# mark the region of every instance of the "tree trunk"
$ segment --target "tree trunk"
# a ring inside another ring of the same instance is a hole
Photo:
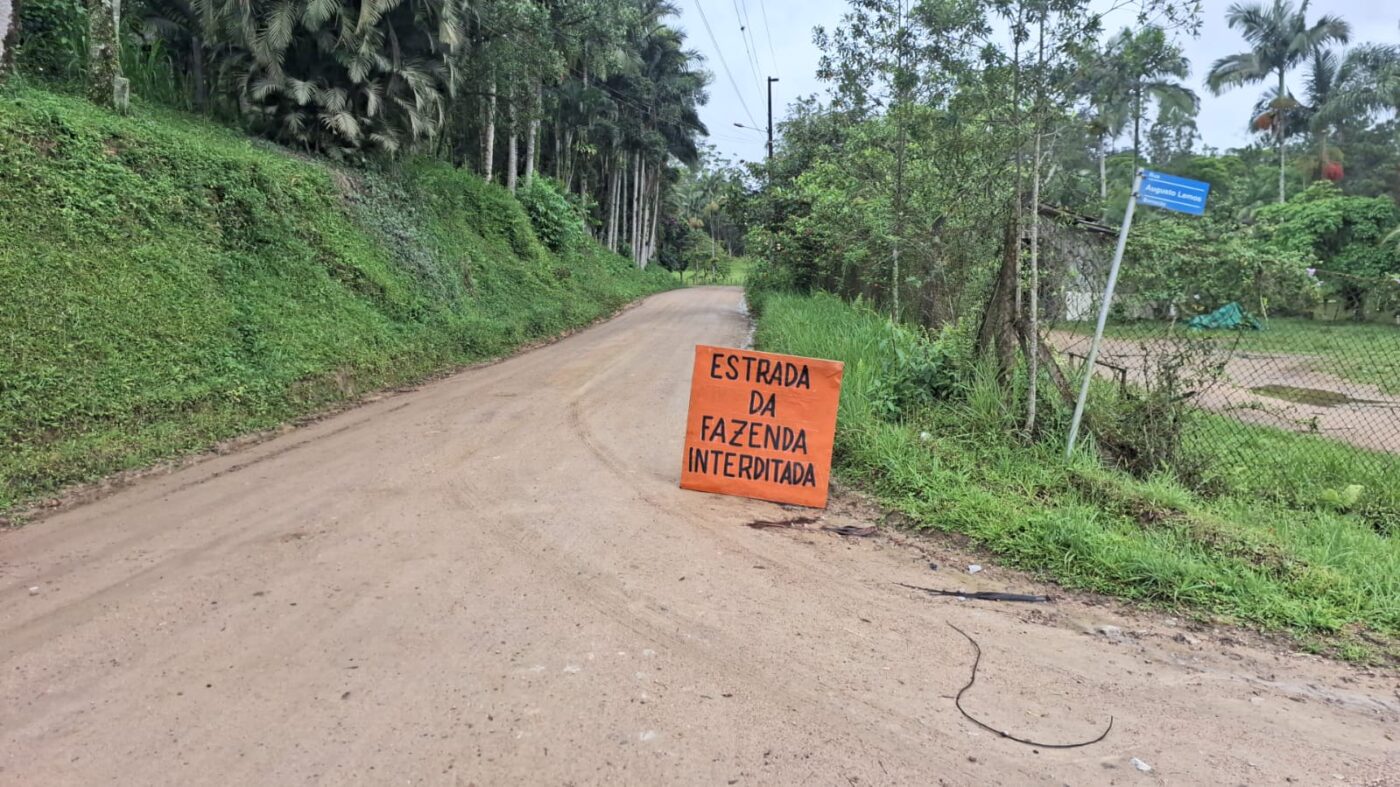
[[[652,202],[650,214],[651,224],[649,235],[649,245],[647,254],[643,264],[643,268],[655,259],[659,248],[659,244],[657,232],[659,223],[661,183],[660,172],[658,167],[658,177],[654,178]]]
[[[506,186],[511,193],[515,193],[519,168],[518,153],[518,113],[513,101],[509,101],[507,112],[508,135],[507,139]]]
[[[900,248],[904,226],[904,181],[906,162],[907,134],[906,109],[908,101],[906,91],[901,87],[896,106],[897,142],[894,203],[894,235],[892,243],[891,291],[892,297],[891,317],[894,322],[900,322],[900,291],[901,287]],[[902,43],[897,44],[897,73],[903,72],[905,59],[905,46],[902,42],[904,29],[903,5],[901,3],[898,21],[898,33]]]
[[[555,179],[562,182],[562,169],[563,163],[562,159],[561,146],[562,113],[557,113],[556,118],[556,124],[553,132],[554,162],[554,167]]]
[[[19,11],[18,0],[0,0],[0,82],[3,82],[6,74],[10,69],[14,58],[14,50],[17,43],[19,28]]]
[[[1032,170],[1031,219],[1031,233],[1029,263],[1028,313],[1027,328],[1030,344],[1039,344],[1038,300],[1039,278],[1039,247],[1041,216],[1038,208],[1041,182],[1040,177],[1041,164],[1042,132],[1038,117],[1034,146],[1034,158]],[[1024,430],[1028,436],[1033,434],[1036,425],[1039,367],[1039,353],[1027,353],[1028,378],[1027,385],[1027,410]]]
[[[1133,125],[1133,166],[1132,170],[1135,178],[1140,156],[1140,123],[1142,115],[1142,98],[1141,85],[1139,84],[1135,95]]]
[[[89,31],[89,54],[87,96],[93,103],[123,112],[127,110],[129,98],[129,83],[122,75],[120,59],[120,0],[87,0]]]
[[[482,168],[483,176],[486,182],[494,182],[494,156],[496,109],[497,100],[496,91],[497,84],[494,77],[491,84],[491,92],[486,102],[482,148]]]
[[[1039,337],[1038,304],[1039,276],[1039,237],[1041,218],[1039,210],[1039,201],[1041,186],[1044,88],[1042,79],[1037,91],[1034,123],[1035,123],[1032,170],[1030,267],[1027,329],[1029,343],[1033,346],[1038,346]],[[1028,437],[1034,434],[1036,424],[1039,369],[1039,353],[1034,351],[1026,353],[1028,374],[1027,391],[1027,407],[1024,431]],[[1038,67],[1043,73],[1045,65],[1044,34],[1045,30],[1045,17],[1042,13],[1039,26],[1038,47]]]
[[[1002,262],[977,334],[977,347],[979,355],[995,352],[998,380],[1003,386],[1007,383],[1014,368],[1017,337],[1015,326],[1017,313],[1012,294],[1019,293],[1020,221],[1015,205],[1009,205],[1003,227]]]
[[[637,263],[638,269],[644,269],[648,260],[650,239],[648,231],[650,224],[650,182],[648,181],[644,186],[641,209],[640,234],[640,239]]]
[[[563,155],[564,161],[564,169],[561,180],[566,192],[572,193],[573,175],[574,175],[573,128],[565,130]]]
[[[525,151],[525,162],[524,183],[527,188],[531,185],[535,171],[537,142],[540,125],[539,115],[542,104],[542,87],[537,83],[533,94],[533,98],[528,126]]]
[[[640,257],[640,216],[641,188],[644,177],[644,162],[639,151],[634,157],[635,163],[633,175],[633,185],[631,201],[630,225],[631,255],[634,264],[638,264]]]
[[[1101,201],[1106,203],[1107,195],[1106,158],[1105,140],[1103,134],[1099,134],[1097,142],[1097,155],[1099,172],[1100,190]],[[1107,209],[1105,205],[1105,216]]]
[[[205,55],[203,37],[197,34],[192,34],[190,43],[191,77],[194,84],[194,107],[201,112],[206,112],[208,108],[208,86],[205,79],[204,66]]]
[[[1285,168],[1285,139],[1286,107],[1279,106],[1277,113],[1277,121],[1275,125],[1277,133],[1277,143],[1279,163],[1279,204],[1286,202]],[[1279,71],[1278,100],[1282,102],[1285,95],[1285,71]]]
[[[618,170],[614,156],[612,160],[611,172],[608,178],[607,223],[605,236],[607,248],[611,251],[616,251],[617,193]]]

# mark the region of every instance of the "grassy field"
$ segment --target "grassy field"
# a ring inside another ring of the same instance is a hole
[[[923,527],[968,534],[1013,565],[1050,577],[1065,585],[1146,602],[1205,619],[1221,619],[1292,632],[1308,643],[1352,659],[1395,658],[1400,628],[1400,540],[1382,535],[1366,518],[1320,501],[1299,504],[1300,494],[1272,495],[1270,488],[1302,485],[1313,491],[1349,483],[1379,484],[1384,479],[1354,479],[1345,460],[1349,446],[1318,453],[1319,440],[1261,429],[1254,459],[1264,463],[1286,449],[1288,468],[1261,482],[1244,473],[1231,478],[1225,494],[1209,497],[1196,494],[1165,474],[1145,481],[1105,468],[1087,451],[1066,462],[1059,439],[1028,446],[1014,440],[1019,418],[989,375],[964,370],[957,397],[890,417],[886,403],[889,372],[926,340],[911,331],[893,329],[883,317],[828,296],[767,295],[755,339],[760,349],[843,360],[846,366],[838,426],[837,475],[872,492],[887,506],[906,513]],[[1359,637],[1361,632],[1388,644],[1378,646]],[[1048,413],[1050,420],[1063,424],[1063,413]]]
[[[690,270],[682,272],[673,272],[672,276],[687,285],[728,285],[741,286],[746,283],[748,272],[753,263],[751,259],[744,257],[729,258],[727,271],[723,275],[713,276],[697,270]]]
[[[1354,382],[1377,386],[1387,393],[1400,393],[1400,326],[1375,323],[1329,322],[1298,318],[1274,318],[1267,321],[1265,330],[1223,331],[1194,331],[1182,324],[1172,325],[1156,322],[1108,323],[1106,336],[1135,340],[1159,339],[1173,331],[1190,335],[1215,337],[1219,341],[1236,347],[1239,352],[1296,354],[1314,356],[1313,369]],[[1075,323],[1067,329],[1082,335],[1093,335],[1093,323]]]
[[[0,96],[0,317],[0,510],[80,481],[208,446],[221,439],[274,425],[361,394],[491,356],[596,319],[642,295],[676,285],[664,272],[638,272],[627,261],[583,239],[556,253],[542,246],[524,210],[507,191],[441,163],[409,160],[390,172],[337,169],[189,116],[143,106],[127,118],[104,112],[81,100],[13,86]]]

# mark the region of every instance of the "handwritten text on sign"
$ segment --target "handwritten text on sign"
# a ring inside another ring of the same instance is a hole
[[[681,481],[682,488],[768,500],[820,508],[826,505],[836,416],[844,364],[839,362],[701,345],[696,348]]]

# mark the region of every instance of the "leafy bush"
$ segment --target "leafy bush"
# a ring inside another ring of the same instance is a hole
[[[19,53],[17,60],[26,73],[42,78],[60,81],[72,81],[81,78],[87,57],[87,12],[84,0],[24,0],[19,4],[20,20]]]
[[[558,252],[581,241],[584,236],[582,211],[567,198],[562,187],[550,178],[536,175],[529,185],[517,188],[516,197],[524,208],[530,219],[536,235],[552,251]]]
[[[1315,298],[1315,287],[1306,274],[1313,257],[1304,250],[1270,248],[1249,230],[1228,221],[1166,218],[1143,223],[1130,234],[1123,269],[1123,284],[1115,305],[1124,304],[1130,312],[1133,304],[1145,307],[1157,317],[1165,317],[1171,306],[1188,315],[1211,311],[1226,303],[1237,301],[1250,310],[1266,315],[1271,307],[1299,310],[1309,307]]]
[[[920,410],[956,393],[961,386],[957,360],[944,342],[931,341],[918,330],[887,322],[887,340],[890,346],[889,352],[883,356],[881,373],[877,378],[870,394],[872,411],[887,421],[897,421],[906,413]]]
[[[1400,250],[1385,241],[1387,235],[1400,221],[1400,209],[1389,196],[1365,197],[1343,195],[1335,185],[1326,181],[1319,181],[1285,203],[1260,208],[1257,214],[1260,237],[1276,252],[1315,260],[1314,266],[1334,275],[1328,277],[1359,321],[1364,319],[1368,299],[1378,280],[1400,273]]]

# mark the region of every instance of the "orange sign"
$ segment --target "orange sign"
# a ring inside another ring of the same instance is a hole
[[[696,347],[681,480],[681,488],[822,508],[827,503],[830,466],[843,366],[840,362],[701,345]]]

